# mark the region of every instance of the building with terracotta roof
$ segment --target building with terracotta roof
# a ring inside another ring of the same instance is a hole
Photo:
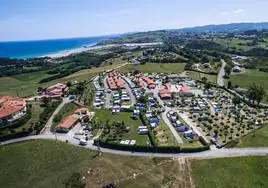
[[[26,114],[27,107],[26,106],[26,100],[22,98],[6,96],[2,96],[1,98],[0,96],[0,120],[12,121],[16,120],[20,118]]]
[[[45,90],[44,95],[45,97],[49,97],[53,98],[57,97],[61,97],[63,93],[67,92],[68,90],[68,89],[67,85],[60,83],[58,83],[49,87]]]
[[[125,82],[123,78],[122,80],[121,74],[117,72],[113,71],[114,72],[109,72],[108,75],[107,81],[106,79],[108,85],[111,90],[122,89],[126,88],[125,87]]]
[[[148,88],[150,89],[154,89],[156,86],[156,84],[154,80],[148,77],[143,77],[143,79],[146,83]]]
[[[72,128],[75,126],[79,119],[79,115],[75,114],[73,114],[69,116],[62,122],[58,125],[56,127],[56,132],[66,133]]]

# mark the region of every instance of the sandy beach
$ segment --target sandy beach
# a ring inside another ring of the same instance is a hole
[[[84,52],[97,49],[107,49],[113,47],[121,47],[119,46],[131,47],[142,46],[140,47],[150,46],[159,45],[163,43],[161,42],[157,42],[153,43],[132,43],[116,44],[98,45],[81,47],[79,48],[68,50],[63,51],[46,55],[40,57],[44,57],[57,58],[64,57],[73,54]]]

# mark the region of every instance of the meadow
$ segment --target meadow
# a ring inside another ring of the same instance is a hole
[[[234,188],[242,187],[245,188],[255,188],[266,187],[268,184],[267,174],[268,172],[268,157],[239,157],[237,158],[227,158],[217,159],[197,160],[193,160],[191,165],[192,169],[192,174],[194,182],[197,188],[227,188],[225,187]]]
[[[37,188],[58,187],[56,188],[66,187],[65,183],[73,173],[80,173],[85,179],[86,186],[91,188],[102,187],[107,184],[113,183],[118,187],[159,187],[168,185],[172,185],[176,187],[192,187],[189,181],[189,171],[183,171],[186,169],[178,167],[178,161],[170,158],[135,157],[115,155],[102,153],[99,156],[97,152],[64,143],[53,141],[44,141],[38,140],[19,143],[0,147],[1,152],[0,159],[0,184],[6,187],[12,187],[29,188],[33,187]]]
[[[137,70],[143,72],[148,72],[150,73],[154,72],[165,73],[180,72],[184,71],[184,68],[185,64],[183,63],[148,63],[141,65],[137,65],[129,64],[119,69],[120,71],[125,72],[129,72]]]

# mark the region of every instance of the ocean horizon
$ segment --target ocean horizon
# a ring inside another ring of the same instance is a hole
[[[98,36],[96,37],[87,37],[77,38],[55,39],[40,40],[20,41],[0,42],[0,58],[32,58],[44,56],[61,52],[68,50],[71,50],[83,47],[84,46],[89,46],[94,45],[104,40],[106,40],[112,37],[113,36]]]

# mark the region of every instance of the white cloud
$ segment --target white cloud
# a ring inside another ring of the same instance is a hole
[[[221,14],[222,16],[226,16],[229,15],[229,12],[222,12]]]
[[[223,16],[233,15],[240,14],[246,11],[243,9],[235,9],[237,10],[229,11],[221,12],[220,15]]]
[[[239,14],[244,12],[246,10],[242,9],[237,9],[232,12],[235,14]]]
[[[120,10],[112,12],[105,12],[96,14],[97,17],[103,17],[118,16],[125,15],[129,14],[133,12],[133,9],[127,9],[123,10]]]

